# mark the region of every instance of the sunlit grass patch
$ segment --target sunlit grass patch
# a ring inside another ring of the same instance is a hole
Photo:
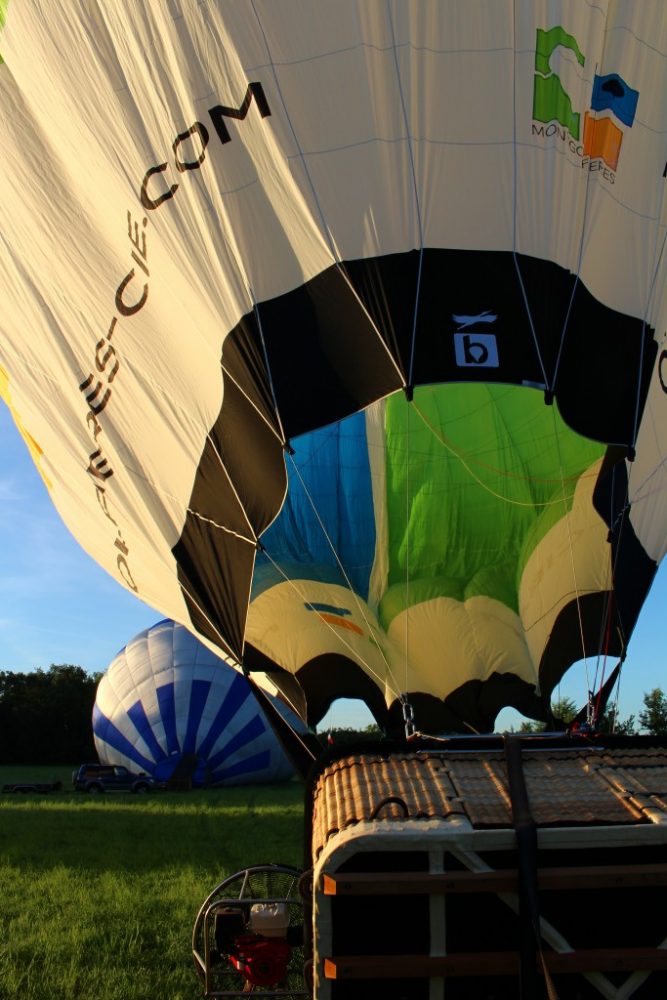
[[[98,1000],[196,1000],[202,989],[193,969],[190,947],[192,928],[198,909],[209,892],[227,875],[250,864],[277,861],[302,867],[302,787],[295,783],[200,792],[158,793],[147,796],[105,795],[92,800],[69,789],[46,795],[2,795],[0,806],[0,997],[20,997],[25,1000],[69,1000],[74,997],[94,997]]]

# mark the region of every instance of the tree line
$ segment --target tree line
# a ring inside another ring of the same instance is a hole
[[[643,708],[636,719],[634,713],[622,720],[616,708],[610,707],[598,721],[597,730],[603,733],[614,733],[620,735],[636,735],[643,734],[667,737],[667,697],[660,688],[656,688],[643,695]],[[553,716],[568,725],[579,715],[573,699],[563,698],[553,702],[552,708]],[[524,722],[520,728],[520,732],[539,732],[548,728],[544,723]]]
[[[68,764],[97,759],[92,730],[92,714],[99,675],[89,675],[82,667],[68,664],[52,665],[47,670],[39,669],[29,673],[0,671],[0,764]]]
[[[0,764],[70,764],[97,759],[92,729],[92,714],[97,687],[101,674],[90,675],[82,667],[69,664],[51,665],[48,670],[38,669],[29,673],[0,671]],[[599,731],[624,735],[643,733],[667,738],[667,697],[659,687],[643,695],[643,708],[636,719],[634,714],[622,720],[612,708],[598,723]],[[361,731],[343,728],[322,731],[321,735],[337,745],[381,738],[381,730],[374,724]],[[560,699],[553,703],[553,715],[568,725],[578,714],[575,704],[571,699]],[[544,724],[526,721],[520,727],[520,732],[539,732],[547,728]]]

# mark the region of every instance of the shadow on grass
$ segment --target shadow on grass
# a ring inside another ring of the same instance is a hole
[[[158,793],[149,796],[107,795],[92,799],[69,792],[40,796],[3,796],[0,802],[0,864],[28,872],[64,867],[81,872],[146,872],[188,867],[196,869],[234,871],[251,864],[275,861],[302,867],[303,857],[303,787],[295,782],[284,785],[246,787],[184,793]]]

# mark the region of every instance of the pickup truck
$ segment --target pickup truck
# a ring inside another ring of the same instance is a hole
[[[148,774],[131,772],[123,765],[83,764],[72,774],[72,781],[75,790],[95,794],[111,791],[144,793],[157,787],[153,778]]]

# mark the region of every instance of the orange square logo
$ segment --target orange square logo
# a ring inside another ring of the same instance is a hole
[[[601,158],[614,172],[617,168],[623,136],[622,132],[609,118],[595,119],[586,111],[584,119],[583,150],[584,155],[594,159]]]

